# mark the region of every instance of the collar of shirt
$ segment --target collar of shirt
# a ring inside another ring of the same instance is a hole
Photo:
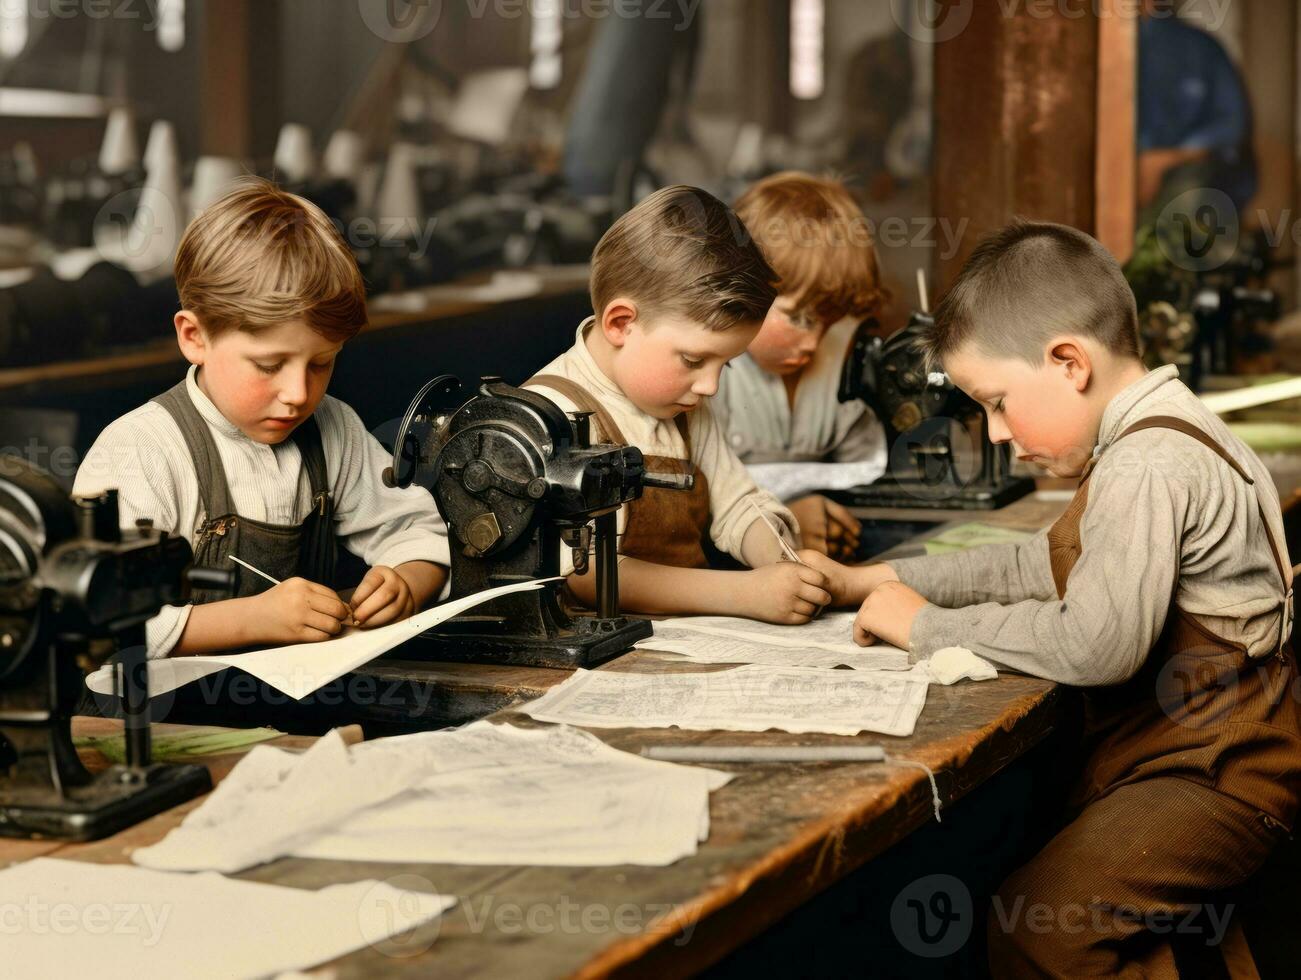
[[[245,435],[236,425],[226,418],[199,386],[197,380],[198,365],[192,365],[187,373],[186,380],[187,391],[200,415],[213,431],[230,439],[243,442],[274,454],[276,447],[256,442]],[[293,440],[287,439],[278,445],[288,445]]]
[[[1105,408],[1099,430],[1098,442],[1093,451],[1095,458],[1132,423],[1145,415],[1142,406],[1153,394],[1166,385],[1178,379],[1178,368],[1172,365],[1165,365],[1146,374],[1115,395]]]
[[[680,446],[682,441],[674,420],[659,419],[642,412],[600,368],[586,343],[587,332],[595,325],[596,318],[592,316],[583,321],[577,330],[575,345],[566,356],[577,369],[585,388],[604,405],[623,429],[626,437],[645,452],[656,453]],[[630,426],[630,420],[639,420]]]

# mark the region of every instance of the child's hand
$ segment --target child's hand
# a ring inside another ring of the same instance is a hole
[[[822,553],[812,549],[801,549],[798,553],[800,560],[823,574],[825,581],[824,587],[832,598],[830,604],[834,606],[851,605],[861,600],[861,596],[855,594],[851,580],[853,570]]]
[[[852,558],[857,551],[861,527],[860,522],[843,506],[822,495],[810,495],[792,502],[789,507],[799,523],[803,542],[807,548],[841,561]]]
[[[352,616],[358,626],[368,628],[387,625],[407,618],[416,612],[416,604],[409,585],[406,580],[391,567],[383,566],[373,566],[353,592],[351,603]]]
[[[880,640],[905,650],[908,650],[912,624],[917,614],[928,603],[919,593],[897,581],[886,581],[875,587],[862,604],[855,620],[853,641],[860,646],[869,646]]]
[[[264,641],[272,643],[317,642],[328,639],[340,633],[345,623],[351,619],[352,614],[349,608],[332,589],[299,577],[294,577],[250,598],[255,605],[255,616],[265,633]]]
[[[826,576],[816,569],[789,561],[782,561],[752,570],[747,574],[741,604],[743,614],[755,619],[777,624],[796,625],[809,622],[821,608],[831,602],[831,596],[826,590]]]

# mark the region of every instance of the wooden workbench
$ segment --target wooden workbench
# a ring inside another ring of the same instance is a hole
[[[682,975],[716,962],[834,883],[933,819],[928,778],[916,769],[873,764],[735,766],[739,777],[710,797],[711,835],[696,855],[666,867],[563,868],[397,864],[284,859],[243,872],[241,878],[311,889],[370,878],[458,896],[461,901],[440,920],[379,948],[357,952],[331,965],[336,978],[529,976]],[[883,744],[892,755],[925,763],[936,772],[941,798],[946,806],[985,783],[1051,733],[1061,697],[1053,683],[1006,674],[995,681],[932,687],[914,733],[908,738],[691,732],[675,730],[600,730],[595,734],[617,748],[635,751],[646,745],[739,741],[764,745]],[[101,842],[52,848],[48,844],[0,843],[0,863],[45,854],[77,860],[125,863],[132,849],[160,839],[193,803]],[[470,685],[470,667],[449,668],[438,684],[474,686],[486,703],[532,697],[564,678],[566,672],[503,668],[486,672]],[[1046,524],[1065,504],[1029,498],[998,513],[962,516],[1025,529]],[[668,669],[668,658],[640,650],[604,666],[605,670]],[[505,706],[492,720],[534,726],[531,720]],[[720,668],[676,663],[676,670]],[[215,780],[230,769],[214,765]]]

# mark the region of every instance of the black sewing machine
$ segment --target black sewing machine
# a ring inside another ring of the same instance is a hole
[[[875,320],[862,323],[844,365],[838,400],[862,399],[873,409],[885,428],[889,452],[886,473],[874,483],[828,494],[850,506],[982,510],[999,508],[1034,490],[1033,480],[1010,476],[1010,447],[989,442],[986,416],[978,404],[954,385],[944,372],[927,372],[914,344],[921,330],[934,323],[928,313],[914,312],[905,328],[883,340],[874,334]],[[955,435],[960,445],[976,443],[979,465],[961,473]]]
[[[105,836],[209,790],[212,782],[204,766],[152,764],[145,662],[145,624],[163,605],[182,602],[190,585],[228,589],[233,583],[230,572],[189,568],[193,556],[186,539],[170,537],[143,521],[133,533],[121,532],[116,490],[97,498],[69,500],[54,479],[18,456],[0,455],[0,836],[87,840]],[[103,707],[120,708],[124,719],[126,762],[91,776],[75,753],[70,721],[82,693],[85,673],[116,653],[118,692]]]
[[[640,497],[644,486],[689,490],[694,477],[647,473],[639,448],[590,443],[589,413],[565,414],[545,396],[485,376],[476,394],[466,400],[459,380],[445,375],[426,384],[413,401],[394,441],[394,463],[384,474],[385,482],[393,486],[422,485],[431,491],[450,532],[452,599],[504,584],[560,575],[560,546],[572,548],[576,572],[584,573],[594,549],[597,607],[595,615],[571,615],[562,602],[561,583],[493,600],[428,632],[403,648],[403,658],[569,667],[591,666],[623,652],[651,633],[650,622],[619,616],[616,520],[619,506]]]

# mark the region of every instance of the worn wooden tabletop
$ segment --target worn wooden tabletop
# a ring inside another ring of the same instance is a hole
[[[528,976],[681,975],[711,964],[932,818],[930,785],[923,771],[893,764],[826,764],[737,766],[738,777],[710,797],[710,836],[695,855],[667,867],[546,868],[341,862],[288,858],[245,871],[240,878],[308,888],[372,878],[458,896],[459,903],[435,923],[331,964],[332,975],[342,978],[442,976],[471,977]],[[818,735],[707,733],[666,730],[601,730],[595,733],[614,747],[635,751],[646,745],[717,742],[771,745],[882,744],[893,757],[921,762],[935,771],[941,800],[947,805],[983,783],[1050,733],[1057,718],[1058,692],[1049,682],[1005,674],[995,681],[932,687],[912,737],[892,738],[869,734],[853,738]],[[18,842],[0,845],[0,864],[44,855],[94,862],[126,862],[133,849],[159,839],[197,804],[192,802],[103,841],[76,845]],[[510,700],[529,697],[565,677],[564,672],[501,668],[481,690]],[[1064,506],[1063,501],[1028,499],[997,513],[962,516],[1025,529],[1044,525]],[[667,669],[668,659],[638,651],[603,667],[610,670]],[[535,723],[506,706],[491,717],[496,721],[529,726]],[[214,780],[226,775],[234,759],[211,759]]]

